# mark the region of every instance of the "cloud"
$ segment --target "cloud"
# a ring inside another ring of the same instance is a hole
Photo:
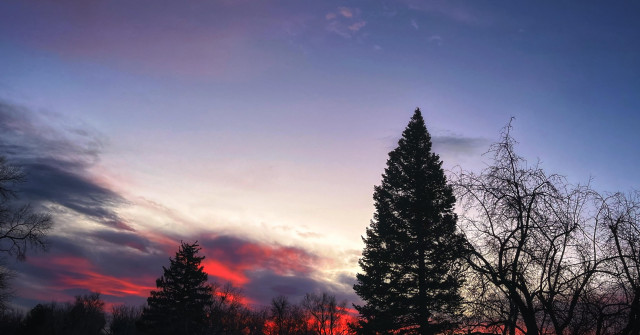
[[[35,1],[13,6],[10,10],[0,11],[0,37],[31,49],[41,50],[67,61],[76,62],[81,60],[140,74],[195,78],[212,77],[236,80],[251,78],[272,66],[276,56],[263,48],[254,46],[252,41],[267,36],[273,38],[280,25],[289,18],[289,13],[266,17],[264,13],[268,4],[242,1],[226,1],[178,3],[164,0],[142,0],[134,3],[122,0],[114,0],[104,4],[67,1],[54,4],[43,1]],[[260,57],[261,62],[250,62],[254,57]],[[279,34],[276,38],[288,38]]]
[[[330,32],[334,33],[344,38],[349,39],[352,37],[352,32],[348,30],[348,27],[343,23],[336,21],[332,21],[326,26],[326,30]]]
[[[348,27],[348,29],[354,32],[356,32],[358,31],[366,25],[366,22],[364,21],[359,21],[352,24]]]
[[[411,20],[411,24],[417,31],[419,28],[419,27],[415,19],[413,19]]]
[[[107,242],[111,244],[120,248],[125,247],[131,248],[137,250],[141,252],[148,252],[151,245],[151,243],[148,239],[141,236],[132,232],[125,231],[103,230],[100,230],[89,233],[89,236],[102,241]]]
[[[75,256],[67,256],[65,257],[42,257],[34,258],[30,263],[36,266],[41,270],[50,270],[53,286],[63,289],[71,289],[76,288],[83,289],[87,289],[107,295],[118,297],[134,296],[141,297],[147,297],[150,291],[154,289],[153,278],[149,276],[142,276],[138,274],[131,277],[116,277],[111,275],[105,274],[92,263],[88,259]]]
[[[135,305],[141,304],[155,287],[155,280],[168,256],[153,252],[142,253],[135,249],[115,246],[89,234],[70,236],[52,236],[51,250],[47,253],[29,257],[26,261],[12,264],[19,276],[12,284],[16,292],[16,305],[30,308],[37,303],[54,299],[61,301],[71,300],[74,295],[90,292],[100,292],[108,303],[125,303]]]
[[[442,0],[431,1],[409,0],[401,0],[401,2],[405,3],[410,9],[430,14],[437,15],[462,24],[471,26],[486,25],[492,21],[491,16],[487,13],[472,6],[473,2],[457,2]]]
[[[133,230],[117,213],[116,208],[127,203],[123,197],[92,179],[89,171],[98,160],[103,144],[103,139],[94,130],[69,127],[65,131],[50,126],[40,118],[45,117],[47,122],[61,122],[60,117],[54,114],[45,115],[34,113],[27,109],[0,101],[0,154],[6,155],[10,162],[23,168],[27,176],[27,182],[19,187],[21,198],[42,209],[70,210],[78,214],[87,216],[96,222],[113,228],[129,230]]]
[[[199,242],[203,249],[203,254],[208,255],[205,266],[210,266],[212,276],[241,285],[246,284],[248,272],[265,271],[285,276],[309,276],[313,271],[312,264],[317,264],[320,258],[300,248],[271,245],[227,235],[225,236],[214,236],[204,239]]]
[[[357,33],[367,24],[366,21],[361,18],[361,12],[358,8],[339,7],[337,12],[340,16],[337,15],[332,12],[327,14],[325,18],[329,21],[326,27],[326,30],[348,39],[352,38]]]
[[[338,11],[343,17],[347,18],[351,18],[353,17],[353,13],[352,9],[351,9],[347,7],[340,7],[339,6]]]
[[[438,46],[442,45],[443,39],[441,36],[437,35],[433,35],[428,38],[428,41],[432,43],[436,43]]]
[[[440,154],[448,154],[453,156],[475,154],[486,150],[490,141],[484,138],[468,137],[455,134],[447,134],[443,135],[432,135],[431,139],[432,139],[433,150]],[[385,142],[389,143],[389,151],[394,149],[398,146],[399,137],[390,137],[385,138]]]
[[[433,136],[433,142],[434,150],[440,152],[445,152],[449,154],[455,155],[476,153],[483,150],[485,150],[490,140],[482,138],[474,138],[455,135],[441,135],[439,136]]]
[[[169,257],[174,257],[180,243],[177,238],[169,238],[161,243],[129,232],[103,230],[80,236],[54,236],[50,253],[29,258],[26,262],[14,264],[21,280],[15,282],[16,290],[19,294],[19,303],[29,308],[39,301],[46,301],[54,297],[59,300],[70,300],[75,295],[94,291],[101,292],[108,303],[142,304],[155,287],[155,279],[162,275],[162,267],[168,267]],[[296,301],[308,292],[324,291],[331,292],[343,298],[353,298],[352,288],[320,278],[315,267],[322,263],[319,257],[299,248],[268,244],[230,235],[200,236],[198,242],[202,249],[199,254],[205,257],[202,265],[209,276],[209,281],[220,284],[229,283],[242,289],[248,303],[267,306],[273,297],[284,294]]]

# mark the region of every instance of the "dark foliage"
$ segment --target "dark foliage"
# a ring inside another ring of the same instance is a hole
[[[77,296],[73,304],[60,305],[55,303],[45,304],[39,304],[30,311],[25,318],[17,333],[25,335],[56,334],[81,335],[86,335],[101,334],[104,330],[106,323],[104,308],[104,303],[97,292],[87,295]]]
[[[174,335],[183,334],[187,335],[194,334],[202,334],[206,328],[206,308],[212,304],[212,287],[207,282],[208,277],[201,265],[204,256],[196,256],[200,249],[197,242],[192,244],[182,243],[174,258],[170,259],[170,268],[163,267],[164,273],[160,278],[156,280],[157,291],[151,291],[151,295],[147,300],[148,306],[143,311],[142,317],[139,323],[139,329],[146,334],[169,334]]]
[[[109,335],[134,335],[138,334],[136,326],[136,322],[141,318],[142,308],[123,305],[112,306],[112,312],[111,319],[109,325]]]
[[[404,131],[396,149],[390,152],[381,186],[375,186],[374,196],[376,212],[363,240],[366,245],[359,263],[364,273],[358,273],[354,290],[367,304],[355,307],[361,315],[359,321],[355,326],[359,333],[368,334],[393,332],[423,334],[434,334],[453,327],[453,317],[460,312],[461,298],[459,290],[463,282],[460,275],[460,261],[463,255],[463,239],[456,232],[456,216],[453,211],[455,198],[442,169],[439,156],[431,151],[431,139],[420,112],[417,108],[410,122]]]
[[[5,335],[17,334],[20,326],[24,318],[24,313],[17,310],[9,309],[5,309],[4,311],[0,311],[0,334],[7,334]]]

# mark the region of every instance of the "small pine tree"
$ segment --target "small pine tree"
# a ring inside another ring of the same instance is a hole
[[[164,334],[179,335],[198,334],[202,333],[206,325],[206,308],[212,304],[212,288],[207,282],[208,277],[200,264],[205,257],[196,255],[200,249],[197,242],[192,244],[182,243],[174,259],[170,259],[170,268],[163,267],[164,275],[156,280],[157,291],[152,291],[147,301],[148,306],[144,309],[139,326],[140,330],[149,334]]]
[[[358,322],[353,326],[358,333],[365,334],[405,333],[416,334],[434,334],[442,332],[453,326],[452,321],[459,312],[462,299],[459,293],[462,280],[456,270],[462,255],[463,239],[456,231],[456,216],[453,210],[455,199],[452,189],[447,183],[439,156],[431,151],[431,140],[420,111],[416,109],[410,122],[404,131],[396,149],[390,152],[381,186],[375,186],[374,198],[376,212],[363,240],[366,245],[359,263],[364,273],[358,273],[354,290],[365,302],[363,306],[354,305],[360,315]]]

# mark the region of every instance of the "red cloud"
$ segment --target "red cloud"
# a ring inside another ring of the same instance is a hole
[[[211,276],[230,282],[235,286],[240,287],[248,283],[247,271],[269,270],[279,275],[309,274],[313,270],[310,265],[316,263],[316,257],[300,249],[290,247],[272,246],[230,237],[215,237],[210,240],[202,241],[203,249],[200,254],[206,257],[203,263],[206,272]]]
[[[59,290],[75,288],[79,288],[101,293],[107,295],[119,297],[134,295],[134,296],[147,297],[150,291],[156,288],[147,284],[153,283],[155,279],[145,276],[134,278],[118,278],[113,276],[100,273],[87,259],[75,256],[61,256],[63,257],[41,258],[32,258],[30,262],[39,267],[51,270],[55,273],[53,285]]]
[[[231,282],[235,286],[242,286],[248,282],[248,278],[244,274],[242,270],[234,269],[217,261],[213,260],[206,259],[203,261],[204,271],[208,274],[227,281]]]
[[[98,254],[99,261],[75,255],[70,255],[70,252],[44,255],[30,258],[28,264],[31,273],[38,274],[31,278],[27,279],[22,286],[22,297],[38,300],[50,300],[67,301],[84,290],[103,293],[106,303],[139,301],[149,296],[150,291],[156,289],[155,281],[162,273],[162,266],[168,266],[168,259],[174,256],[179,244],[175,238],[157,233],[150,233],[143,237],[150,243],[146,250],[159,250],[162,255],[154,253],[135,253],[125,258],[123,253],[112,257],[106,254]],[[232,236],[214,236],[200,237],[199,242],[202,249],[198,255],[205,256],[202,265],[211,282],[222,284],[227,282],[238,288],[245,289],[249,296],[239,298],[244,305],[258,304],[267,304],[269,299],[286,291],[296,294],[313,289],[314,281],[310,277],[319,261],[318,257],[299,248],[265,244]],[[284,281],[273,281],[281,277]],[[123,245],[130,239],[124,239]]]

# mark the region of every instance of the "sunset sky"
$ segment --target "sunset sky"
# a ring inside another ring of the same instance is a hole
[[[590,181],[599,191],[627,191],[640,188],[640,4],[629,1],[530,2],[524,1],[259,1],[255,0],[183,1],[27,1],[9,0],[0,2],[0,153],[26,170],[30,180],[21,186],[21,199],[30,201],[35,208],[51,212],[55,220],[49,253],[28,253],[26,262],[4,261],[14,271],[15,305],[30,309],[40,301],[69,300],[75,295],[99,290],[108,303],[142,304],[181,242],[199,241],[211,281],[240,286],[250,304],[263,305],[279,294],[298,301],[305,292],[327,291],[351,302],[359,301],[352,290],[364,232],[373,214],[372,188],[380,182],[388,152],[392,150],[416,107],[420,107],[446,169],[460,168],[478,171],[490,161],[483,154],[512,116],[519,151],[533,163],[539,160],[547,171],[565,175],[574,183]]]

